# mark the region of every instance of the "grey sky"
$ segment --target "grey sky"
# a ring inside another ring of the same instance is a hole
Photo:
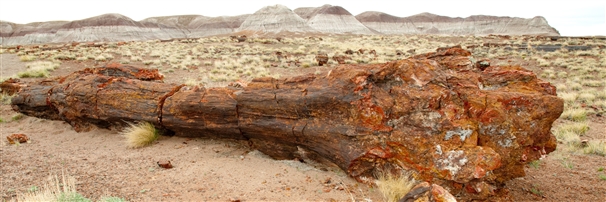
[[[228,16],[253,13],[265,6],[281,4],[293,9],[300,7],[316,7],[328,4],[342,6],[354,15],[367,11],[378,11],[401,17],[408,16],[424,12],[453,17],[467,17],[471,15],[487,15],[531,18],[535,16],[542,16],[564,36],[599,35],[606,35],[606,1],[588,0],[554,0],[550,1],[536,0],[483,1],[479,0],[462,0],[458,1],[436,0],[415,0],[411,1],[383,0],[308,0],[302,1],[280,0],[215,0],[211,1],[159,0],[138,1],[132,0],[0,0],[0,20],[23,24],[33,22],[60,20],[77,20],[108,13],[119,13],[138,21],[148,17],[174,15],[194,14],[208,16]]]

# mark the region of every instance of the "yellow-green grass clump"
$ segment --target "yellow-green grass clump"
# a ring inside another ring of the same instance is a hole
[[[19,57],[20,61],[24,62],[28,62],[33,61],[37,59],[37,57],[32,55],[23,55]]]
[[[16,73],[19,78],[35,78],[48,77],[50,74],[49,70],[50,71],[56,69],[59,65],[60,64],[56,63],[48,61],[38,61],[25,65],[27,66],[28,70]]]
[[[140,148],[152,144],[160,136],[153,124],[143,121],[136,124],[129,123],[129,127],[125,128],[122,132],[126,139],[127,147],[132,148]]]
[[[592,141],[588,141],[586,146],[583,148],[583,152],[586,154],[593,154],[602,156],[606,156],[606,142],[603,141],[605,140],[590,140]]]
[[[63,173],[60,178],[55,175],[51,176],[44,184],[42,187],[33,186],[29,188],[28,192],[22,194],[18,194],[17,201],[45,201],[68,202],[88,202],[92,201],[76,191],[76,182],[75,178],[71,176],[67,176]],[[126,200],[122,198],[116,197],[103,197],[98,200],[104,202],[125,202]]]
[[[586,109],[580,108],[572,108],[568,109],[565,109],[563,113],[562,113],[560,117],[566,119],[574,121],[585,121],[587,118],[588,112]]]
[[[556,137],[560,134],[570,132],[574,133],[578,135],[584,135],[590,128],[587,122],[571,122],[569,123],[561,124],[556,128],[554,134],[555,132]]]

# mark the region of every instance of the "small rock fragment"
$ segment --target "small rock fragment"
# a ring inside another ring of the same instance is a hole
[[[173,168],[173,166],[170,161],[166,160],[161,160],[157,162],[158,166],[163,168],[168,169]]]
[[[29,139],[25,134],[14,134],[7,136],[7,139],[10,144],[22,143],[26,143]]]
[[[319,54],[317,54],[315,58],[318,63],[319,66],[323,66],[328,63],[328,59],[329,59],[327,54],[323,53]]]
[[[431,184],[427,182],[422,182],[411,189],[405,196],[401,198],[398,202],[456,202],[456,198],[445,189],[437,184]]]

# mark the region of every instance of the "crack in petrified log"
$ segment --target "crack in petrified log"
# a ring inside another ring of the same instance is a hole
[[[63,78],[33,83],[21,89],[12,101],[14,109],[27,115],[66,121],[78,131],[89,130],[92,125],[103,127],[122,124],[126,121],[147,121],[181,136],[194,137],[206,136],[247,140],[257,149],[277,159],[295,158],[301,149],[330,161],[360,180],[372,179],[374,171],[403,169],[415,172],[418,178],[448,187],[453,193],[483,198],[490,196],[508,180],[524,175],[525,162],[535,160],[555,149],[556,141],[549,129],[563,111],[563,101],[555,95],[555,87],[538,79],[534,73],[517,66],[492,66],[472,64],[469,52],[458,47],[452,47],[385,64],[365,65],[342,65],[332,70],[328,76],[307,75],[283,79],[257,78],[243,88],[206,88],[170,85],[159,82],[161,78],[157,71],[114,65],[76,72]]]

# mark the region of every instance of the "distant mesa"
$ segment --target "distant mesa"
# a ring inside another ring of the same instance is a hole
[[[502,17],[479,15],[475,15],[464,18],[455,18],[427,13],[423,13],[406,17],[399,17],[380,12],[372,11],[363,12],[355,16],[342,7],[327,4],[319,7],[303,7],[292,10],[282,5],[266,6],[254,13],[235,16],[210,17],[201,15],[186,15],[151,17],[140,21],[136,21],[124,15],[111,13],[75,21],[55,21],[18,24],[4,21],[0,21],[0,44],[6,45],[79,42],[112,41],[133,41],[157,39],[186,38],[196,38],[217,35],[230,35],[240,33],[278,34],[283,33],[314,34],[370,34],[387,35],[414,34],[462,35],[486,35],[490,34],[511,35],[540,35],[559,36],[558,31],[549,25],[545,18],[539,16],[529,19],[510,17]]]

